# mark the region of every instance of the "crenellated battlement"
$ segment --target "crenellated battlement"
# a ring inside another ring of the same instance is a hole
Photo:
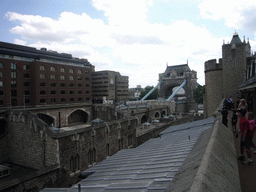
[[[218,63],[216,59],[209,60],[205,62],[205,72],[210,71],[218,70],[222,70],[222,58],[220,58]]]

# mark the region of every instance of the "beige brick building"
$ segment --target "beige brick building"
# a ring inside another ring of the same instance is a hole
[[[104,70],[106,71],[103,71],[93,72],[92,77],[92,87],[93,91],[92,96],[92,101],[95,103],[103,103],[104,100],[121,103],[126,101],[129,97],[129,77],[127,76],[122,76],[119,72]]]

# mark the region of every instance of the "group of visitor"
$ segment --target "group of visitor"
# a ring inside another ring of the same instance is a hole
[[[256,154],[256,148],[254,143],[253,142],[253,136],[256,128],[256,124],[254,118],[253,113],[248,111],[248,106],[245,99],[241,99],[239,104],[237,110],[233,109],[232,122],[233,132],[236,132],[236,127],[238,122],[239,127],[239,131],[241,135],[240,142],[240,153],[238,158],[237,159],[242,161],[243,164],[251,165],[255,164],[254,163],[252,159],[251,148],[254,148],[254,154]],[[247,160],[245,160],[244,150],[246,152],[247,156]],[[235,137],[238,137],[238,133],[237,136]]]

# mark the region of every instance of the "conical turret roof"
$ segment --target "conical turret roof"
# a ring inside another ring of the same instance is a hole
[[[241,44],[242,42],[237,33],[235,32],[233,35],[233,37],[230,44]]]

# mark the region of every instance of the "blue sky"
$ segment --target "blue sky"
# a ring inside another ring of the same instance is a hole
[[[167,66],[183,64],[188,63],[191,69],[197,71],[198,83],[204,84],[204,62],[211,59],[217,59],[221,57],[221,49],[223,42],[229,42],[235,30],[239,35],[241,40],[249,38],[252,50],[256,52],[256,0],[247,0],[241,1],[213,0],[99,0],[15,0],[0,0],[0,41],[35,47],[39,49],[43,47],[62,53],[71,53],[74,57],[87,58],[95,67],[96,71],[105,70],[111,70],[118,71],[123,75],[129,76],[129,87],[156,85],[159,78],[159,74],[164,72]]]

